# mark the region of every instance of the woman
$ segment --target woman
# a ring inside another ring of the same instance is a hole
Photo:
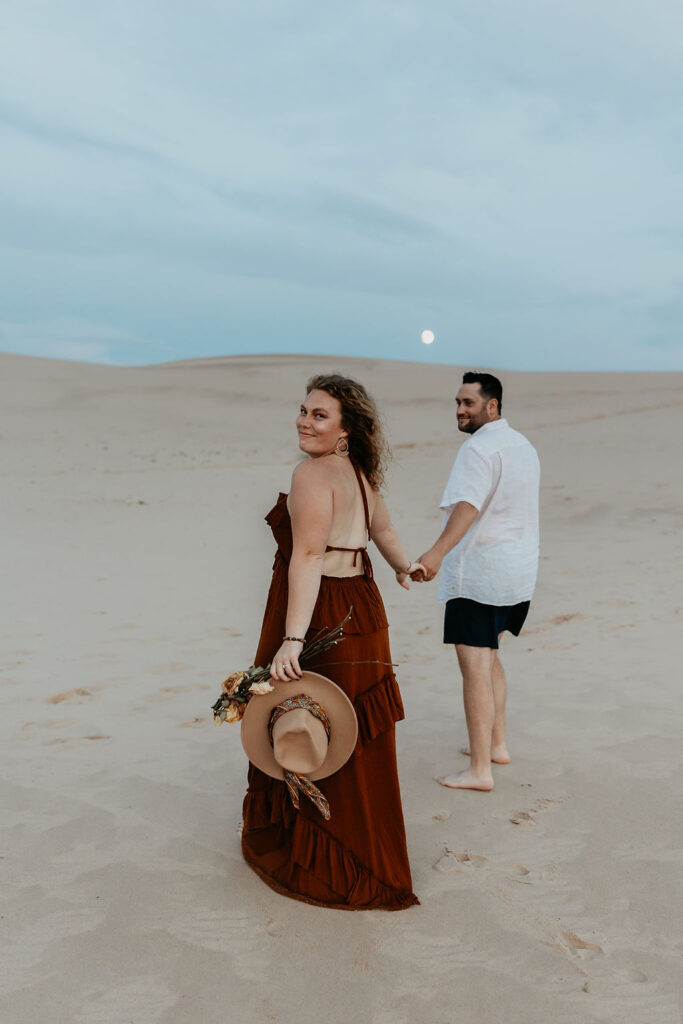
[[[360,384],[336,374],[312,377],[297,420],[300,449],[309,457],[294,469],[289,497],[283,493],[267,517],[278,546],[255,665],[272,663],[271,674],[276,687],[287,686],[286,694],[297,694],[291,683],[302,675],[298,660],[306,636],[335,626],[352,610],[343,641],[307,667],[337,682],[354,704],[360,734],[353,756],[339,771],[318,783],[332,814],[326,821],[309,800],[302,800],[298,811],[293,808],[285,784],[250,765],[242,837],[243,857],[265,882],[280,893],[311,903],[341,909],[404,909],[419,902],[412,890],[396,764],[394,724],[404,717],[400,693],[392,670],[385,611],[373,575],[366,545],[370,537],[396,574],[397,582],[408,590],[407,576],[421,566],[410,562],[379,493],[387,449],[374,403]]]

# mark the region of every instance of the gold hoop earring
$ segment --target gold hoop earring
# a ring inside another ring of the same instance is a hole
[[[343,457],[349,457],[349,447],[347,439],[341,436],[338,441],[335,449],[334,450],[334,454]]]

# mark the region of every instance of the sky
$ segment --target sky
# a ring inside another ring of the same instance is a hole
[[[683,370],[683,6],[676,0],[488,0],[350,0],[334,5],[306,0],[116,0],[4,0],[0,37],[0,351],[128,365],[211,356],[281,352],[363,356],[526,370]],[[425,328],[437,337],[428,347],[419,340]]]

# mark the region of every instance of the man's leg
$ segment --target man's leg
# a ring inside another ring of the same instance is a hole
[[[488,790],[493,789],[493,779],[490,766],[492,737],[495,719],[493,672],[495,651],[490,648],[483,648],[457,644],[456,651],[463,679],[463,696],[471,753],[470,769],[436,778],[440,784],[453,788]]]
[[[505,673],[499,655],[499,651],[492,651],[493,657],[492,679],[494,706],[494,719],[491,742],[491,761],[498,764],[506,764],[510,763],[510,757],[506,744],[506,726],[505,717],[506,695],[507,690]],[[463,747],[460,753],[470,756],[470,747]]]
[[[510,762],[510,757],[506,744],[506,723],[505,716],[507,687],[505,673],[497,651],[493,651],[494,661],[492,671],[493,694],[495,711],[491,747],[491,761],[500,764],[506,764]]]

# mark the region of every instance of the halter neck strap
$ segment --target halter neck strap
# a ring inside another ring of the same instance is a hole
[[[366,528],[369,540],[370,534],[370,521],[368,501],[360,469],[355,462],[351,461],[360,489],[363,503]]]

